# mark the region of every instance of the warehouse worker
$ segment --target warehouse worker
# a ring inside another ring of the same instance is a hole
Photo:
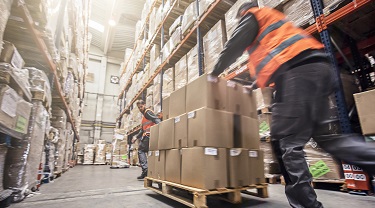
[[[313,137],[318,144],[326,151],[339,159],[361,167],[371,173],[375,173],[375,147],[365,143],[362,136],[354,134],[338,135],[333,135],[326,131],[328,119],[323,118],[328,109],[328,96],[334,92],[335,84],[330,63],[323,50],[324,46],[304,31],[286,20],[285,15],[271,8],[259,8],[257,3],[249,2],[244,4],[239,8],[238,15],[240,22],[221,53],[213,70],[212,75],[218,76],[246,51],[249,53],[248,67],[252,77],[256,79],[257,86],[263,88],[275,82],[276,95],[275,103],[272,109],[273,113],[272,117],[271,134],[273,149],[279,161],[286,183],[285,192],[292,207],[314,208],[323,206],[317,199],[316,194],[310,184],[312,180],[304,155],[303,146]]]
[[[147,175],[148,168],[147,161],[147,153],[149,150],[150,128],[154,125],[160,123],[161,121],[154,113],[152,110],[146,108],[145,103],[143,100],[138,100],[136,104],[139,110],[142,114],[142,122],[141,120],[142,127],[140,131],[136,137],[136,139],[140,139],[140,143],[138,149],[138,153],[140,165],[142,169],[142,173],[141,174],[137,179],[144,179]],[[133,140],[134,144],[135,140]]]

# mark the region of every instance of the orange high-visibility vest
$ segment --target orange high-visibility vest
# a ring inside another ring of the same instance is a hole
[[[250,75],[257,78],[257,85],[262,88],[267,86],[269,80],[278,68],[283,64],[290,60],[304,51],[308,49],[323,49],[324,45],[311,36],[302,29],[295,26],[290,22],[286,20],[286,16],[277,10],[265,7],[266,8],[251,8],[245,13],[252,13],[258,21],[259,27],[259,31],[255,41],[247,49],[249,56],[248,67],[250,71]]]
[[[144,114],[142,117],[142,129],[144,133],[143,132],[143,136],[148,135],[149,135],[150,131],[150,129],[154,124],[155,126],[155,123],[145,118]],[[150,109],[146,109],[145,112],[146,113],[147,111],[151,111]]]

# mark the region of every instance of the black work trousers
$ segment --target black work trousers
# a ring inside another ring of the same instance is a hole
[[[317,199],[316,193],[310,184],[312,177],[309,171],[305,158],[303,149],[305,144],[313,137],[320,147],[338,159],[349,163],[361,167],[371,173],[375,173],[375,147],[365,143],[362,135],[352,134],[332,134],[322,131],[327,120],[329,106],[328,99],[329,95],[333,93],[335,88],[330,64],[323,62],[319,63],[311,63],[296,67],[290,69],[278,77],[275,82],[276,91],[275,102],[272,108],[273,116],[272,114],[271,134],[273,150],[280,164],[282,173],[286,183],[285,192],[291,206],[301,208],[309,208],[324,207]]]

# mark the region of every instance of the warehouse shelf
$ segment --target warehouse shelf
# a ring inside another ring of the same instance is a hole
[[[78,142],[79,138],[78,132],[76,128],[75,122],[72,117],[72,114],[70,110],[66,100],[64,96],[57,72],[57,67],[51,55],[48,51],[45,41],[43,40],[41,32],[36,28],[36,24],[32,18],[28,9],[25,4],[18,4],[16,13],[20,15],[23,20],[25,27],[29,30],[21,31],[22,32],[28,31],[27,35],[31,35],[41,54],[39,55],[43,57],[44,63],[49,69],[52,74],[55,81],[54,84],[57,89],[58,94],[61,99],[62,104],[65,110],[66,110],[67,116],[72,125],[73,130]],[[14,43],[17,45],[17,42]],[[34,52],[35,53],[35,49]]]
[[[324,21],[327,26],[332,24],[341,19],[363,8],[371,2],[375,2],[372,0],[357,0],[346,5],[334,12],[325,17],[325,21]],[[247,67],[245,68],[241,67],[241,68],[232,72],[225,76],[226,79],[232,79],[242,74],[248,72]],[[308,33],[313,34],[319,31],[318,30],[317,24],[314,23],[304,30]]]
[[[153,9],[161,4],[161,0],[154,0],[153,4],[151,6],[147,16],[139,34],[137,40],[139,40],[140,40],[143,34],[150,17],[151,13],[152,13]],[[136,41],[134,45],[133,49],[130,56],[128,60],[125,60],[126,62],[123,69],[122,70],[120,77],[125,73],[127,66],[131,58],[132,57],[137,46],[137,41]]]
[[[205,26],[202,31],[202,36],[220,19],[219,17],[224,15],[226,11],[230,8],[226,2],[221,0],[215,0],[210,6],[197,20],[193,26],[189,29],[187,34],[183,38],[181,41],[174,49],[161,65],[160,64],[154,73],[138,92],[134,97],[123,110],[118,117],[117,120],[121,120],[121,119],[124,114],[129,112],[131,106],[152,83],[156,76],[164,69],[170,66],[172,66],[183,56],[196,45],[197,41],[197,28],[203,25]],[[119,96],[120,100],[122,98]]]
[[[178,1],[175,1],[171,7],[168,11],[163,19],[159,25],[158,25],[156,30],[149,42],[149,43],[142,54],[141,58],[138,61],[135,68],[131,70],[133,71],[132,72],[125,86],[122,90],[119,96],[119,99],[122,99],[124,92],[129,88],[132,81],[132,77],[136,74],[135,73],[139,72],[139,69],[143,61],[143,60],[151,49],[156,40],[157,36],[160,39],[161,34],[160,33],[162,27],[167,20],[170,15],[172,11],[175,7],[176,6]],[[133,50],[134,51],[135,47]]]

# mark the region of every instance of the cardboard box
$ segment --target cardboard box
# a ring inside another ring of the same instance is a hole
[[[208,108],[202,108],[195,111],[188,113],[188,147],[192,147],[196,146],[205,147],[231,148],[233,147],[233,137],[234,133],[233,128],[233,114],[231,113]]]
[[[181,182],[181,150],[177,149],[170,149],[172,150],[167,150],[166,152],[165,173],[165,180],[168,181],[178,183],[180,184]]]
[[[242,4],[248,1],[249,0],[237,0],[235,4],[233,4],[233,5],[225,14],[226,31],[228,36],[228,40],[230,38],[233,32],[238,25],[238,19],[236,18],[238,10]]]
[[[259,123],[257,119],[252,118],[244,116],[238,116],[235,118],[234,133],[235,137],[236,136],[234,144],[234,147],[238,148],[255,149],[259,149],[260,142],[259,131]],[[239,121],[238,123],[238,119],[239,117]]]
[[[184,86],[177,90],[172,93],[171,94],[170,99],[170,103],[172,103],[169,108],[169,116],[172,118],[183,114],[186,113],[186,93],[187,89],[186,86]]]
[[[223,49],[225,44],[227,40],[227,37],[225,29],[225,23],[223,20],[219,20],[207,33],[203,38],[204,57],[205,71],[207,74],[211,73],[216,63],[216,60],[218,60],[220,54]]]
[[[156,150],[155,153],[155,173],[154,178],[161,180],[165,180],[165,162],[166,154],[165,156],[166,151],[164,150]]]
[[[13,67],[20,69],[21,69],[24,67],[25,63],[23,59],[19,53],[16,47],[11,43],[7,41],[3,41],[3,50],[1,51],[0,60],[2,62],[10,63]]]
[[[178,148],[178,149],[186,147],[188,147],[188,121],[187,114],[183,114],[183,115],[175,117],[175,129],[174,131],[175,135],[174,148]]]
[[[199,59],[198,52],[198,45],[196,45],[188,52],[186,56],[187,58],[187,67],[188,69],[187,82],[190,83],[197,79],[199,76],[199,70],[198,57]]]
[[[199,78],[188,84],[186,91],[186,111],[189,112],[204,107],[211,108],[219,110],[227,110],[227,91],[226,80],[215,77],[206,74],[199,77]]]
[[[0,123],[4,126],[8,128],[13,130],[15,127],[15,125],[17,117],[16,118],[17,113],[16,111],[18,102],[21,98],[19,96],[16,91],[15,91],[7,85],[0,85]]]
[[[170,117],[169,109],[170,97],[166,97],[168,98],[163,99],[162,103],[163,109],[162,108],[163,115],[163,119],[169,119]]]
[[[175,90],[177,90],[185,86],[186,86],[188,78],[187,76],[188,73],[187,60],[186,56],[183,56],[175,65]]]
[[[149,151],[148,153],[148,157],[147,161],[148,165],[148,170],[147,177],[154,178],[156,177],[155,170],[156,157],[155,156],[155,151]]]
[[[227,150],[224,148],[193,147],[193,148],[182,148],[181,184],[198,188],[210,190],[211,189],[227,187],[228,186],[227,167]]]
[[[365,135],[375,135],[375,113],[373,105],[374,105],[375,101],[375,90],[370,90],[370,91],[354,94],[355,101],[360,121],[362,132]]]
[[[272,105],[273,101],[273,92],[274,92],[273,88],[269,87],[265,87],[267,88],[259,88],[253,91],[257,104],[257,110],[260,110],[264,108],[269,107]]]
[[[173,118],[171,119],[165,120],[160,123],[159,126],[159,134],[158,149],[161,150],[165,150],[174,148],[175,144],[174,146],[174,120]]]
[[[157,150],[158,150],[159,134],[159,125],[161,124],[156,124],[152,126],[150,130],[150,134],[149,149],[150,151]]]
[[[255,97],[252,92],[242,87],[244,86],[233,81],[227,81],[227,111],[231,112],[235,114],[242,115],[254,118],[257,118],[257,111],[256,106],[257,108]]]
[[[256,149],[252,150],[250,150],[248,151],[249,161],[248,165],[249,169],[249,176],[250,176],[249,180],[250,184],[248,185],[256,184],[265,183],[264,168],[264,156],[263,151]]]
[[[237,148],[231,148],[233,149],[229,149],[228,159],[229,165],[228,163],[229,169],[229,187],[241,187],[246,186],[250,184],[249,179],[249,171],[248,162],[249,158],[247,149]]]
[[[16,131],[22,133],[22,134],[26,134],[28,131],[30,117],[32,106],[33,105],[25,101],[22,98],[18,101],[17,106],[17,116],[16,120],[15,129]]]

